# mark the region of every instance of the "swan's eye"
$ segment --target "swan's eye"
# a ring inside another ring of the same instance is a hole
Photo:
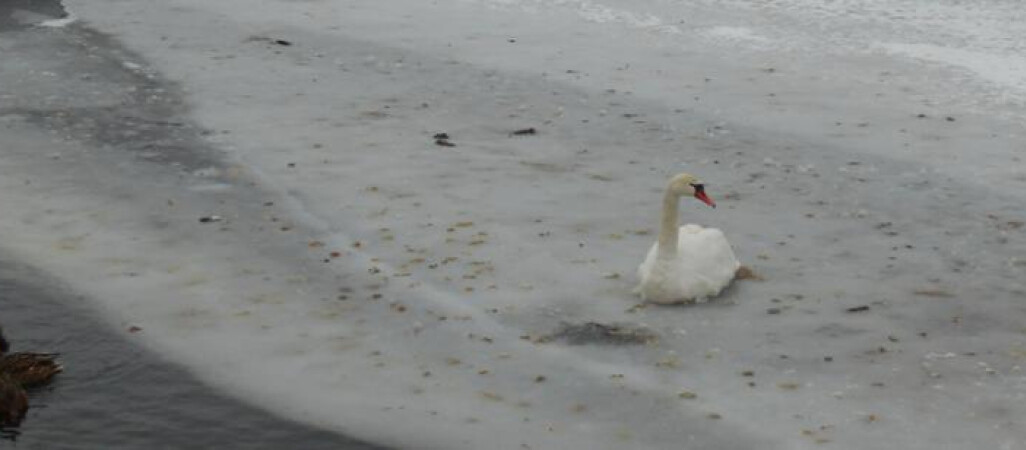
[[[703,192],[704,190],[704,184],[698,183],[696,184],[691,184],[691,185],[695,190],[697,192]]]

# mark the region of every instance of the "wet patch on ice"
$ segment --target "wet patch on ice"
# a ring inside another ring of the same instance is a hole
[[[27,36],[25,40],[40,45],[53,45],[65,51],[60,58],[49,58],[45,61],[31,59],[34,52],[18,52],[20,45],[14,44],[11,58],[27,58],[10,66],[8,76],[15,81],[0,87],[0,96],[10,98],[0,106],[0,119],[26,121],[44,129],[60,139],[88,142],[116,157],[132,157],[147,162],[173,166],[182,171],[189,172],[221,166],[221,152],[206,143],[204,136],[211,134],[185,118],[188,111],[178,85],[163,78],[137,61],[143,61],[141,57],[124,48],[108,36],[84,27],[75,27],[68,32]],[[50,84],[42,91],[31,91],[40,85],[31,81],[32,77],[41,75],[46,77],[75,79],[81,87],[69,89],[60,84]],[[42,73],[18,73],[18,67],[45,67]]]
[[[595,322],[573,323],[563,322],[556,331],[538,339],[537,342],[547,342],[556,341],[571,345],[649,345],[658,342],[658,335],[645,327],[626,323],[616,324],[607,324]]]
[[[72,19],[66,11],[60,1],[54,0],[6,0],[0,3],[0,32],[24,29],[35,25],[50,26],[62,26]]]

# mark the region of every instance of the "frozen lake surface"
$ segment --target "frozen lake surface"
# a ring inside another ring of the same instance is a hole
[[[0,40],[0,125],[4,126],[0,195],[4,250],[75,289],[118,330],[176,362],[210,385],[281,416],[382,444],[408,448],[967,448],[1026,448],[1026,278],[1024,138],[1026,13],[1013,2],[903,1],[663,1],[589,0],[313,1],[170,0],[159,4],[74,0],[66,2],[78,21],[32,35],[72,43],[58,58],[38,57],[32,39]],[[669,176],[682,170],[701,176],[720,208],[685,202],[682,220],[721,228],[760,280],[741,281],[708,305],[667,307],[641,304],[631,293],[635,270],[656,236],[661,190]],[[606,339],[595,325],[561,340],[559,330],[590,323],[620,326],[643,339]]]

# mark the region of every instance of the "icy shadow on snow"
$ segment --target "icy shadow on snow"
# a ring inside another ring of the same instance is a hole
[[[24,120],[62,138],[89,143],[92,147],[113,151],[113,157],[131,156],[142,161],[172,166],[187,172],[222,166],[222,153],[204,141],[202,136],[210,133],[185,119],[188,110],[178,85],[163,78],[145,66],[143,58],[123,48],[115,39],[83,26],[73,24],[65,28],[40,30],[36,35],[25,39],[29,52],[18,52],[20,57],[27,53],[29,60],[17,67],[28,73],[16,74],[30,79],[44,74],[71,81],[72,87],[81,84],[80,88],[64,92],[28,93],[14,93],[18,99],[31,98],[14,106],[0,107],[0,119]],[[54,53],[31,51],[41,41],[45,45],[55,47]],[[76,96],[94,97],[98,100],[84,105]],[[32,70],[31,67],[45,67],[46,71]]]

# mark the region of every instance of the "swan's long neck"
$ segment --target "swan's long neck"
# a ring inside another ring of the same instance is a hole
[[[660,233],[658,239],[658,253],[660,257],[667,258],[672,258],[676,256],[678,247],[678,219],[679,197],[675,193],[668,189],[664,197]]]

